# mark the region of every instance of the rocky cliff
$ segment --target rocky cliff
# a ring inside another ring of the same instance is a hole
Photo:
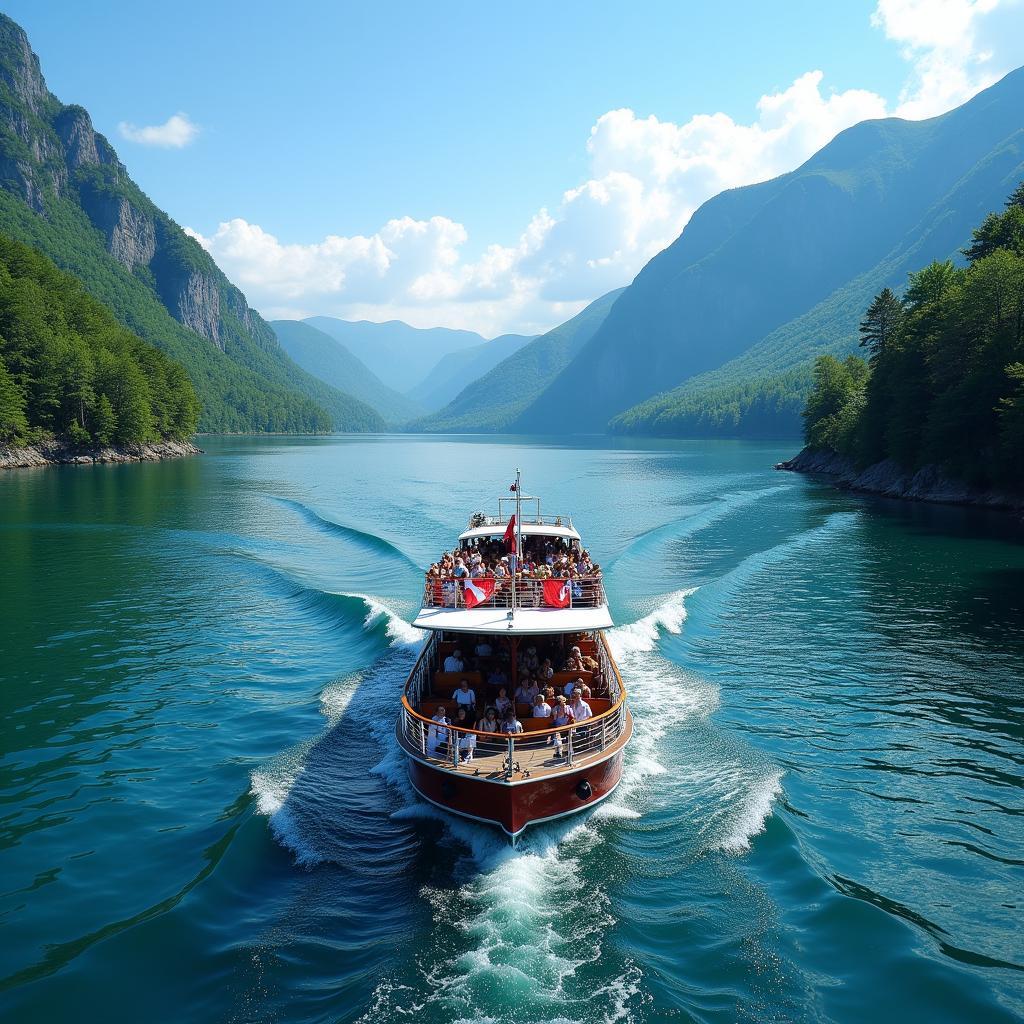
[[[913,472],[905,470],[892,460],[886,460],[860,470],[846,457],[828,450],[806,448],[793,458],[777,464],[776,469],[826,476],[838,486],[852,490],[893,498],[950,504],[987,506],[1015,510],[1024,510],[1024,497],[975,488],[963,482],[951,478],[937,466],[929,465]]]
[[[260,345],[273,344],[273,332],[249,308],[242,293],[229,283],[206,252],[148,199],[134,183],[109,142],[94,129],[88,112],[80,106],[62,104],[47,88],[40,65],[23,30],[11,20],[0,15],[0,186],[20,197],[33,211],[48,217],[48,198],[67,199],[79,206],[104,237],[108,253],[129,271],[146,275],[164,306],[178,321],[223,350],[225,333],[225,311]]]

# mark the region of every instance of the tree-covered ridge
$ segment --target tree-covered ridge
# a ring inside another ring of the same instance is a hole
[[[877,295],[866,313],[859,329],[868,360],[852,356],[841,362],[831,355],[817,359],[813,388],[804,411],[807,446],[839,452],[863,467],[890,458],[910,471],[931,463],[972,484],[1021,490],[1024,486],[1024,183],[1013,192],[1003,213],[991,214],[973,234],[972,242],[964,251],[969,265],[957,268],[951,261],[935,262],[912,275],[902,299],[886,288]]]
[[[200,406],[192,385],[182,367],[123,327],[108,310],[86,293],[80,283],[33,249],[0,234],[0,441],[14,444],[54,437],[85,445],[106,445],[186,438],[195,432]]]

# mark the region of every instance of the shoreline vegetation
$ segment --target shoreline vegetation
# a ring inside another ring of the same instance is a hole
[[[873,300],[860,324],[861,344],[869,358],[820,356],[814,365],[814,384],[803,412],[805,449],[776,468],[831,476],[841,486],[896,498],[1019,509],[1024,508],[1024,183],[1020,183],[1007,200],[1004,211],[990,214],[974,232],[970,246],[962,250],[967,266],[938,261],[911,275],[902,296],[885,287]]]
[[[91,465],[103,463],[122,463],[163,460],[203,454],[203,450],[188,441],[169,439],[160,441],[84,448],[58,440],[50,440],[22,446],[0,445],[0,470],[63,465]]]

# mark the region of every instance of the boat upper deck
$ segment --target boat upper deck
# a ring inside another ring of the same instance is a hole
[[[570,517],[541,515],[539,498],[500,499],[497,517],[474,512],[455,549],[445,552],[427,571],[421,608],[413,624],[418,628],[462,632],[514,633],[548,633],[603,630],[612,626],[600,566],[592,559]],[[506,515],[513,501],[517,510]],[[536,505],[524,512],[523,503]]]

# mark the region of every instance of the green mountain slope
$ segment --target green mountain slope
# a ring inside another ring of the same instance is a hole
[[[511,334],[497,337],[476,347],[450,353],[442,357],[423,381],[410,390],[409,395],[431,411],[439,409],[451,401],[465,388],[475,382],[491,369],[521,349],[531,341],[533,337]]]
[[[487,340],[475,332],[443,328],[418,329],[400,321],[377,323],[366,321],[348,321],[326,316],[313,316],[304,321],[339,341],[366,366],[391,388],[407,394],[424,379],[443,356],[484,344]]]
[[[735,436],[798,435],[802,429],[801,412],[812,382],[813,360],[820,354],[843,356],[859,350],[858,324],[872,297],[884,287],[902,290],[909,273],[934,260],[961,259],[960,251],[970,240],[972,227],[994,206],[993,196],[1005,195],[1024,175],[1024,128],[1013,135],[964,175],[875,267],[851,281],[802,316],[781,327],[728,363],[623,412],[610,422],[611,432],[671,436]]]
[[[771,348],[767,360],[776,362],[802,330],[820,328],[801,319],[896,254],[919,227],[949,222],[948,238],[967,238],[977,204],[965,211],[943,200],[958,193],[958,183],[992,160],[1006,170],[1013,159],[1004,153],[1024,124],[1024,71],[1015,72],[951,113],[919,123],[890,119],[862,123],[844,132],[795,171],[768,182],[723,193],[702,205],[677,241],[652,260],[626,290],[599,331],[534,407],[538,412],[552,394],[565,394],[571,420],[578,430],[603,430],[611,417],[657,394],[724,366],[763,341]],[[848,296],[820,315],[835,333],[808,346],[807,356],[823,344],[839,343],[863,308]],[[792,361],[771,381],[765,380],[753,405],[749,395],[740,404],[761,414],[791,382]],[[749,388],[751,378],[706,377],[701,391],[728,421],[732,399],[719,389],[729,383]],[[629,429],[648,429],[649,409],[629,416]],[[1001,187],[985,199],[986,209],[999,204]],[[538,420],[528,408],[525,426]],[[950,240],[942,255],[959,242]]]
[[[291,359],[309,373],[328,384],[362,401],[373,409],[389,424],[400,424],[424,413],[424,407],[408,397],[387,386],[340,342],[308,323],[302,321],[281,320],[270,323],[280,343]]]
[[[492,432],[523,429],[522,415],[537,394],[562,371],[594,335],[623,291],[618,289],[598,298],[573,318],[530,342],[461,392],[454,400],[436,413],[410,424],[407,429],[425,432]]]
[[[370,409],[305,373],[285,355],[267,324],[248,306],[242,293],[229,282],[205,251],[147,198],[131,179],[107,140],[93,129],[88,113],[81,107],[64,105],[49,92],[23,30],[7,17],[0,15],[0,231],[41,250],[63,269],[75,275],[129,329],[166,352],[186,368],[202,404],[201,431],[377,429],[379,421]]]

